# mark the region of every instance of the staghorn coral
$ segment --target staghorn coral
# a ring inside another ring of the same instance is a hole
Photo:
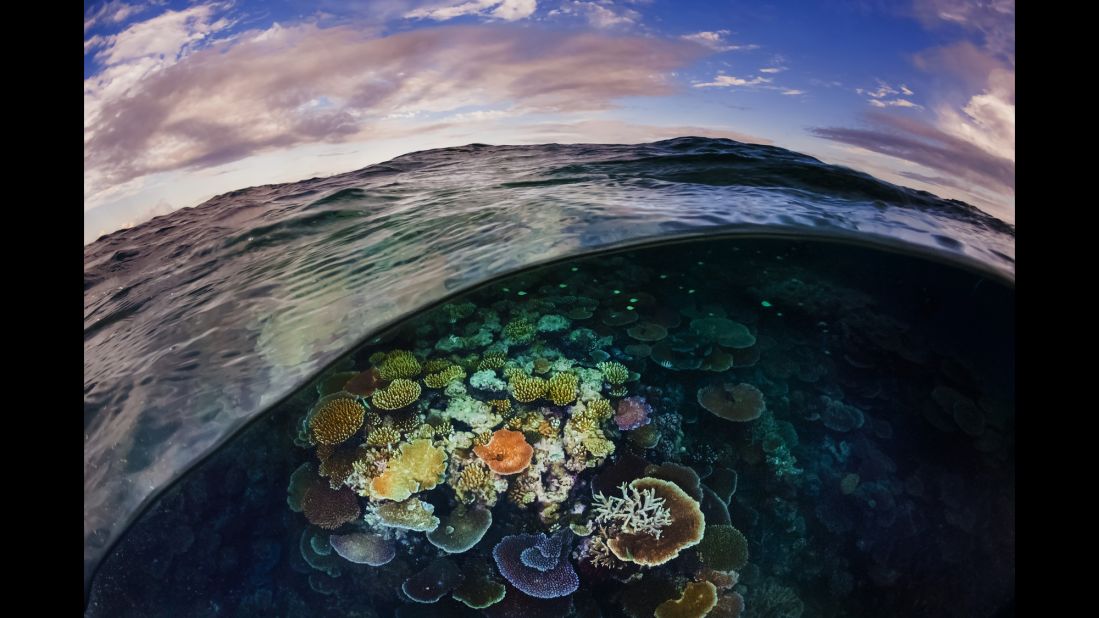
[[[445,478],[447,463],[445,450],[433,445],[430,439],[418,439],[401,445],[394,457],[388,461],[385,471],[371,481],[369,488],[371,497],[397,501],[404,500],[415,493],[432,489]]]
[[[689,582],[680,598],[673,600],[668,600],[656,607],[653,618],[703,618],[717,605],[717,594],[716,587],[708,581],[702,582]]]
[[[437,372],[426,375],[423,380],[425,386],[434,389],[439,389],[443,388],[452,381],[457,381],[464,380],[467,375],[465,370],[460,365],[452,365]]]
[[[547,396],[555,405],[562,406],[567,405],[575,401],[578,395],[579,379],[576,374],[569,372],[555,373],[548,381],[546,385]]]
[[[326,483],[317,482],[305,492],[301,502],[302,510],[309,522],[327,530],[333,530],[359,517],[361,513],[357,498],[354,492],[347,488],[336,490],[329,488]]]
[[[372,405],[378,409],[392,411],[404,408],[412,404],[420,397],[421,389],[419,383],[403,378],[399,378],[392,381],[386,388],[377,390],[371,398]]]
[[[607,383],[616,386],[624,384],[630,378],[630,373],[627,367],[621,363],[614,361],[606,361],[597,364],[597,368],[602,372]]]
[[[486,445],[476,445],[473,450],[492,471],[502,475],[516,474],[523,471],[530,465],[534,450],[532,446],[526,442],[525,438],[521,432],[501,429],[493,433],[492,439]]]
[[[310,436],[314,443],[325,445],[335,445],[343,442],[355,434],[362,426],[365,416],[365,408],[356,400],[349,397],[336,396],[323,399],[316,405],[309,418],[309,430]]]
[[[530,403],[544,396],[547,388],[547,384],[545,380],[539,377],[533,377],[520,373],[509,378],[509,389],[513,397],[518,401],[522,403]]]
[[[383,381],[388,382],[398,379],[411,379],[421,374],[422,366],[411,352],[404,350],[394,350],[387,354],[377,367],[380,376]]]
[[[650,489],[654,490],[655,498],[662,498],[671,518],[671,522],[661,529],[659,537],[652,534],[619,531],[606,543],[617,558],[644,566],[655,566],[663,564],[677,557],[680,551],[698,544],[703,537],[706,526],[699,504],[675,484],[664,480],[646,477],[630,482],[630,488],[640,493]]]
[[[387,527],[426,532],[436,529],[441,521],[434,514],[434,505],[424,502],[418,498],[411,498],[400,502],[387,502],[374,506],[367,516],[368,521]]]
[[[665,499],[656,496],[656,490],[651,488],[639,490],[623,482],[619,488],[622,496],[606,496],[601,492],[594,493],[592,505],[596,524],[616,526],[618,530],[631,534],[646,534],[659,538],[663,529],[672,523],[671,513],[665,505]]]

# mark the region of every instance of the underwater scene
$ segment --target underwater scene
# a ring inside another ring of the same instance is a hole
[[[702,618],[832,616],[1013,616],[1015,597],[1015,284],[1000,274],[879,244],[791,236],[717,236],[583,255],[502,277],[437,303],[366,340],[233,436],[153,500],[99,563],[87,594],[85,616],[416,616]]]

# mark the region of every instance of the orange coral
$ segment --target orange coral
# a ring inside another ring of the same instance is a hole
[[[362,425],[365,415],[365,408],[357,401],[348,397],[337,397],[321,401],[309,421],[310,435],[315,443],[319,444],[334,445],[342,443],[356,433]]]
[[[385,472],[371,481],[370,493],[373,498],[401,501],[415,493],[432,489],[445,478],[447,464],[445,450],[432,444],[430,439],[419,439],[401,445],[397,453],[387,464]]]
[[[533,454],[533,447],[527,443],[522,432],[505,429],[498,429],[487,444],[475,446],[473,450],[494,472],[503,475],[516,474],[525,470],[530,465]]]

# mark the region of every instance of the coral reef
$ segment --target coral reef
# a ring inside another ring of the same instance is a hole
[[[362,426],[366,412],[362,405],[356,400],[348,397],[335,396],[326,399],[319,403],[310,416],[309,425],[310,437],[315,444],[330,445],[340,444],[355,434]]]
[[[579,578],[568,559],[568,546],[563,537],[568,532],[562,531],[548,538],[545,534],[519,534],[506,537],[493,548],[493,555],[499,571],[508,582],[524,594],[541,599],[547,599],[571,595],[579,586]]]
[[[491,439],[487,444],[474,446],[473,450],[490,469],[497,474],[506,475],[518,474],[530,466],[534,450],[524,437],[523,433],[506,429],[500,429],[493,433]]]

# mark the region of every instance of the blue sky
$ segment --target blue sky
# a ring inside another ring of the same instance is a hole
[[[834,0],[819,2],[701,2],[650,0],[440,0],[185,2],[114,0],[85,4],[85,241],[234,189],[349,171],[414,150],[471,143],[640,142],[691,134],[775,144],[968,203],[1014,223],[1014,1],[989,0]]]

